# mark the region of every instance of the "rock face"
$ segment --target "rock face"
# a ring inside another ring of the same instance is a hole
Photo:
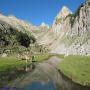
[[[68,53],[72,54],[70,53],[77,54],[90,55],[90,20],[89,22],[90,16],[90,1],[86,2],[85,4],[81,5],[81,6],[77,12],[76,14],[76,18],[74,15],[74,22],[70,24],[72,24],[71,27],[72,25],[71,30],[68,35],[73,38],[75,38],[74,42],[72,44],[69,48],[69,52]]]
[[[65,20],[66,16],[72,13],[66,6],[63,6],[61,10],[57,16],[56,16],[52,26],[52,29],[56,35],[58,35],[62,32],[63,28],[65,25],[66,21]]]
[[[54,50],[51,51],[53,52],[57,52],[55,53],[59,52],[57,53],[62,53],[62,51],[64,51],[63,53],[67,55],[72,54],[77,54],[86,55],[90,55],[90,19],[89,21],[90,17],[90,0],[86,1],[86,3],[82,4],[79,8],[75,14],[70,14],[66,16],[64,20],[62,25],[61,26],[59,35],[63,37],[60,38],[59,41],[59,43]],[[63,32],[63,36],[62,36],[62,32]],[[57,25],[60,26],[60,24]],[[58,26],[54,27],[57,28],[57,27]],[[63,45],[63,49],[62,47]]]

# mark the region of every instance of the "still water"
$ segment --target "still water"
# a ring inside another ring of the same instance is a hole
[[[32,82],[32,84],[24,87],[24,88],[21,89],[24,90],[56,90],[56,89],[53,83],[51,82],[46,83],[46,84],[39,82]]]
[[[60,61],[60,59],[56,57],[53,57],[47,61],[41,63],[36,66],[35,70],[31,73],[29,73],[23,77],[19,80],[15,81],[13,86],[15,86],[21,89],[18,90],[90,90],[90,88],[81,86],[73,82],[65,76],[59,71],[58,70],[56,67],[57,65]]]

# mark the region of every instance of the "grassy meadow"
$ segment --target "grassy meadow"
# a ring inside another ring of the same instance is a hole
[[[78,56],[69,56],[65,57],[63,61],[58,64],[58,70],[59,68],[61,72],[65,75],[71,79],[73,79],[71,80],[79,84],[86,86],[90,86],[90,56],[82,56],[76,55]]]

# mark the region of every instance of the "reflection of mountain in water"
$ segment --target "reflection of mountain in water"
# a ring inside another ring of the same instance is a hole
[[[69,79],[65,77],[65,76],[60,73],[56,67],[59,62],[61,61],[60,59],[56,57],[53,57],[47,61],[44,62],[37,65],[35,69],[32,73],[28,73],[30,74],[23,76],[25,77],[20,78],[20,80],[16,80],[11,86],[17,87],[22,89],[20,90],[90,90],[90,88],[85,87],[78,85],[74,83]]]

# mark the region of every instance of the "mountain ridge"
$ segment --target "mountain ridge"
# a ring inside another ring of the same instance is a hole
[[[56,53],[68,55],[75,54],[85,55],[89,55],[90,53],[90,24],[89,20],[90,16],[90,0],[87,0],[84,5],[83,3],[79,8],[76,13],[73,14],[66,6],[62,7],[61,11],[59,12],[55,18],[55,20],[53,22],[52,26],[50,27],[46,24],[44,23],[39,26],[36,26],[19,19],[13,16],[8,16],[0,15],[0,20],[1,20],[9,24],[13,27],[19,30],[19,31],[26,32],[29,34],[31,33],[36,39],[38,44],[41,45],[46,46],[49,50],[50,53]]]

